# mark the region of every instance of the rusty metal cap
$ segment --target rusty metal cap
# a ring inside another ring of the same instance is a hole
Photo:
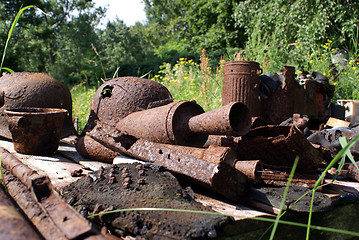
[[[21,72],[18,72],[4,75],[0,78],[0,123],[0,136],[11,139],[11,134],[8,128],[8,123],[4,111],[5,109],[29,107],[44,108],[54,108],[65,109],[69,112],[65,119],[62,131],[62,137],[67,136],[75,131],[72,121],[72,101],[71,94],[66,84],[55,79],[45,73]]]
[[[157,82],[147,79],[135,77],[121,77],[119,78],[111,79],[99,87],[94,96],[90,116],[83,132],[84,133],[92,129],[96,125],[95,121],[97,120],[102,121],[110,125],[115,126],[117,122],[132,113],[150,108],[167,104],[173,101],[172,97],[168,89],[161,84]]]

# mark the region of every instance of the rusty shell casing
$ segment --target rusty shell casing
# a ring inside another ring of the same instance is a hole
[[[238,136],[245,135],[250,130],[251,124],[251,118],[249,114],[249,110],[245,104],[238,102],[233,102],[214,110],[195,116],[189,119],[189,127],[191,132],[200,134],[213,135],[227,135]]]
[[[222,106],[226,105],[231,102],[242,102],[248,107],[251,117],[260,116],[260,103],[259,99],[260,93],[260,85],[259,74],[261,74],[259,63],[251,61],[232,61],[224,63],[223,93],[222,91]]]
[[[262,166],[262,162],[259,160],[243,160],[239,161],[236,161],[233,167],[240,171],[247,176],[249,180],[256,182],[258,182],[261,178],[263,168]]]
[[[189,119],[204,112],[201,106],[200,106],[193,101],[178,101],[167,105],[133,113],[122,119],[116,124],[116,128],[121,132],[125,134],[155,142],[182,145],[202,145],[206,142],[208,135],[193,134],[190,130],[188,124]]]

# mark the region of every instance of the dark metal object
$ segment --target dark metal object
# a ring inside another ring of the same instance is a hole
[[[224,63],[223,93],[222,91],[222,105],[226,105],[231,102],[241,102],[245,104],[248,108],[250,112],[250,116],[260,116],[260,103],[259,99],[260,95],[260,85],[259,76],[262,70],[260,68],[259,63],[251,61],[232,61]]]
[[[262,161],[264,166],[270,166],[276,169],[291,169],[292,166],[296,157],[299,156],[298,168],[298,172],[314,172],[322,163],[323,159],[319,151],[313,147],[301,132],[294,126],[272,126],[268,125],[268,126],[253,129],[246,135],[242,137],[242,140],[239,140],[237,146],[237,153],[238,159],[248,160],[249,159],[257,159]]]
[[[247,184],[247,178],[244,174],[220,160],[215,163],[198,158],[190,154],[184,154],[181,148],[176,149],[170,145],[156,143],[122,134],[118,131],[110,126],[98,123],[92,131],[88,133],[94,139],[107,147],[119,152],[147,162],[155,163],[161,165],[169,170],[178,174],[184,178],[189,178],[192,182],[194,181],[203,186],[233,201],[239,202],[244,200],[244,195]]]
[[[0,239],[32,240],[38,240],[43,239],[39,235],[32,227],[19,211],[17,208],[5,193],[5,192],[1,185],[0,190],[0,222],[1,220],[0,229]]]
[[[67,86],[62,82],[58,81],[44,73],[30,73],[26,72],[20,73],[5,74],[0,79],[0,103],[2,103],[0,110],[0,135],[11,140],[11,134],[8,128],[8,123],[4,111],[6,109],[22,108],[26,107],[45,108],[53,108],[66,109],[69,114],[65,117],[61,137],[67,136],[75,132],[74,126],[72,122],[72,101],[71,94]]]
[[[9,124],[9,129],[12,135],[15,150],[20,153],[35,155],[49,155],[56,151],[58,147],[64,119],[68,113],[66,109],[40,108],[22,108],[20,109],[8,109],[4,111],[8,118]]]
[[[177,145],[202,146],[206,141],[209,134],[226,134],[239,136],[247,133],[250,128],[251,121],[247,107],[243,104],[238,102],[229,104],[218,109],[205,113],[201,107],[193,101],[181,101],[144,111],[135,112],[122,119],[116,124],[116,128],[121,132],[125,134],[155,142],[177,144]]]
[[[302,116],[299,114],[293,114],[293,117],[289,118],[280,124],[281,125],[287,126],[294,125],[303,133],[308,124],[309,119],[306,117]]]
[[[91,129],[95,127],[97,120],[102,121],[113,126],[121,119],[134,112],[167,104],[173,101],[171,94],[164,86],[157,82],[142,78],[132,77],[120,77],[108,81],[101,85],[94,95],[89,118],[81,136],[80,136],[76,145],[77,151],[83,156],[87,158],[108,162],[111,162],[116,154],[111,150],[103,146],[102,146],[91,138],[85,136],[86,132],[91,131]]]
[[[31,193],[31,201],[35,202],[34,206],[40,206],[39,212],[36,214],[43,215],[46,220],[49,219],[44,225],[37,217],[33,215],[29,216],[29,219],[34,220],[34,224],[45,237],[49,228],[56,233],[59,238],[56,239],[80,239],[88,237],[92,239],[104,239],[91,225],[87,220],[82,217],[72,208],[59,198],[58,194],[54,191],[48,176],[39,175],[38,173],[22,163],[5,149],[1,149],[2,162],[2,166],[13,174],[16,178],[22,182]],[[33,213],[30,208],[26,210],[27,206],[25,205],[21,207],[25,213],[29,214]],[[18,193],[13,192],[13,196]],[[54,239],[52,235],[49,239]]]

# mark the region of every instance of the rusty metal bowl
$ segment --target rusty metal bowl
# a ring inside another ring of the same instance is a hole
[[[16,109],[7,109],[4,111],[7,116],[8,123],[14,145],[15,151],[19,153],[34,155],[49,155],[56,151],[58,148],[62,128],[65,117],[68,113],[68,111],[64,109],[44,108],[20,108]]]

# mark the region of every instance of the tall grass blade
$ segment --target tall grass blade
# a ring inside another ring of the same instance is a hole
[[[353,163],[355,167],[359,170],[359,168],[356,163],[352,154],[349,150],[344,156],[348,156],[349,160]],[[343,149],[347,144],[348,144],[347,139],[346,137],[341,137],[340,136],[339,141]]]
[[[332,160],[328,165],[316,182],[314,187],[312,191],[312,197],[309,215],[308,217],[307,230],[306,239],[309,240],[310,231],[311,227],[312,212],[314,201],[314,196],[315,192],[320,186],[326,174],[330,168],[332,168],[341,158],[341,162],[339,167],[343,167],[341,166],[344,165],[345,157],[346,155],[352,161],[356,166],[356,164],[350,151],[350,149],[359,139],[359,135],[357,135],[348,143],[346,142],[346,138],[344,137],[339,138],[339,142],[341,143],[342,147],[342,148],[339,152]],[[332,181],[333,182],[335,181],[335,177]],[[337,175],[339,171],[338,171],[336,175]]]
[[[24,11],[28,9],[37,6],[31,5],[24,7],[20,9],[15,18],[13,22],[9,31],[7,39],[5,45],[1,62],[0,67],[0,74],[3,68],[3,63],[5,58],[8,45],[9,42],[11,38],[11,36],[21,15]]]
[[[298,163],[299,159],[300,158],[296,157],[295,161],[292,167],[289,178],[287,182],[285,190],[281,203],[279,211],[275,220],[275,222],[271,233],[270,240],[273,240],[274,238],[275,233],[279,223],[279,221],[282,215],[281,214],[285,204],[287,193],[288,195],[289,188],[293,177]]]
[[[315,191],[316,190],[320,187],[321,183],[326,175],[327,171],[331,168],[341,159],[343,155],[348,153],[349,152],[351,147],[359,140],[359,134],[353,138],[345,147],[341,149],[337,155],[335,156],[322,173],[316,182],[314,186]]]
[[[15,72],[11,69],[6,67],[2,67],[1,69],[9,72],[9,73],[13,73]]]

